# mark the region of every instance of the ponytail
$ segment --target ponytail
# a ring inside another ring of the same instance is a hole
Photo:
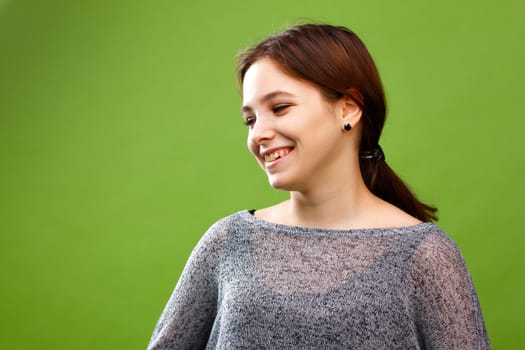
[[[382,199],[397,207],[416,218],[424,222],[437,221],[437,208],[421,202],[411,191],[408,187],[395,173],[384,160],[374,159],[360,158],[360,168],[365,184],[372,193]]]

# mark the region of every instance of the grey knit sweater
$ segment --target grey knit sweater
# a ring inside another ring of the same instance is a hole
[[[271,223],[257,218],[247,211],[241,211],[217,222],[208,230],[195,248],[155,329],[148,349],[415,349],[490,349],[489,343],[476,293],[460,252],[451,239],[434,224],[424,223],[409,227],[386,229],[335,230],[306,228]]]

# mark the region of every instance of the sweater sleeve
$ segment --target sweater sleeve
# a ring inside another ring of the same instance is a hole
[[[148,350],[175,349],[204,349],[206,345],[214,320],[217,311],[218,279],[218,270],[224,244],[226,231],[224,222],[219,221],[206,232],[195,247],[190,256],[174,290],[158,321],[148,346]]]
[[[423,349],[459,349],[466,350],[475,349],[479,350],[490,349],[490,346],[477,295],[462,256],[457,246],[447,235],[440,231],[429,235],[422,241],[413,258],[408,286],[411,297],[411,306],[414,316],[416,330]]]

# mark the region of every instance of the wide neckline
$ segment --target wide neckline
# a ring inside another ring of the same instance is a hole
[[[374,228],[363,228],[341,229],[319,228],[298,226],[276,223],[259,218],[252,214],[249,210],[246,209],[239,212],[238,213],[242,219],[261,227],[285,233],[325,235],[357,235],[361,234],[374,235],[397,234],[401,234],[422,232],[426,232],[432,228],[436,228],[436,225],[430,222],[424,222],[413,225],[396,227]]]

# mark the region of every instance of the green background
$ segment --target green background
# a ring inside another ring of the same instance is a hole
[[[285,198],[286,194],[273,190],[245,147],[246,131],[239,112],[240,103],[234,75],[234,55],[244,47],[303,19],[345,25],[355,30],[367,44],[380,69],[390,103],[389,119],[381,141],[389,163],[416,191],[423,200],[439,205],[440,224],[461,247],[477,288],[491,341],[495,349],[511,349],[521,344],[524,321],[523,202],[525,198],[523,126],[525,2],[521,1],[234,1],[30,1],[0,0],[0,349],[143,349],[193,246],[205,230],[217,219],[244,208],[259,208]]]

